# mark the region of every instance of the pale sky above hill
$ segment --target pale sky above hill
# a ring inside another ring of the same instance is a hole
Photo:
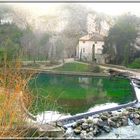
[[[138,16],[140,16],[140,3],[82,3],[82,5],[87,6],[85,7],[90,8],[98,12],[100,12],[110,15],[114,16],[129,12]],[[44,14],[48,12],[50,12],[50,13],[55,11],[55,7],[56,7],[62,4],[63,3],[17,3],[19,4],[12,3],[12,5],[16,5],[20,7],[24,7],[30,10],[34,13],[38,15],[40,15]],[[69,4],[71,4],[70,2]]]
[[[140,16],[140,3],[91,3],[93,4],[88,4],[86,5],[92,8],[96,10],[95,11],[101,12],[107,14],[115,16],[117,15],[121,15],[121,14],[129,12],[138,16]]]

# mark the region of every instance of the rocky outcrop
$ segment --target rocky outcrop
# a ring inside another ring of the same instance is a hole
[[[125,126],[128,126],[130,122],[134,124],[132,125],[139,125],[140,123],[140,108],[138,107],[128,107],[128,108],[116,111],[110,112],[104,112],[94,116],[79,120],[78,120],[74,123],[71,126],[71,136],[69,135],[68,134],[66,129],[67,136],[65,137],[68,138],[68,139],[72,137],[78,137],[82,139],[97,137],[101,135],[102,134],[106,133],[110,133],[113,129]]]

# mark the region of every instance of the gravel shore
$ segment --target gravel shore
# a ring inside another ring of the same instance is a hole
[[[108,139],[129,139],[129,138],[133,139],[140,138],[140,107],[138,106],[134,106],[136,107],[128,107],[125,109],[115,111],[105,112],[86,118],[79,120],[78,120],[72,124],[71,125],[70,127],[64,129],[66,129],[66,130],[64,135],[66,139]]]

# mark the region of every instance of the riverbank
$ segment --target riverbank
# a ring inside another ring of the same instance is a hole
[[[115,111],[104,112],[99,114],[94,115],[90,117],[79,120],[78,120],[72,124],[68,127],[65,126],[67,129],[65,133],[65,138],[68,139],[92,139],[96,138],[101,139],[110,139],[114,138],[114,139],[118,138],[122,139],[120,138],[140,138],[139,130],[140,128],[140,104],[136,104],[138,105],[133,107],[128,107],[128,108]]]
[[[87,119],[89,119],[90,118],[85,118],[84,121],[86,121],[82,123],[80,127],[78,127],[78,131],[76,127],[76,131],[74,127],[74,130],[72,125],[71,129],[71,133],[69,130],[70,130],[70,127],[66,128],[66,127],[63,128],[67,129],[64,135],[67,139],[76,138],[103,138],[105,137],[107,139],[114,138],[128,138],[130,136],[134,138],[135,138],[135,135],[139,137],[140,139],[138,132],[140,121],[140,115],[139,110],[137,110],[133,109],[137,112],[131,112],[132,115],[128,114],[125,116],[118,117],[119,123],[117,120],[116,122],[111,119],[111,123],[116,125],[112,126],[111,126],[108,121],[108,118],[106,122],[104,122],[104,119],[103,121],[99,113],[96,117],[99,115],[99,119],[103,124],[107,122],[107,124],[103,126],[100,126],[100,124],[95,124],[95,125],[94,129],[90,127],[91,129],[90,131],[88,130],[83,129],[83,125],[83,123],[87,123]],[[129,72],[134,75],[133,76],[134,78],[138,76],[139,78],[140,73],[135,71],[133,71],[124,70],[117,68],[113,68],[113,69],[118,71],[118,70],[122,72]],[[105,116],[108,117],[116,117],[116,115],[114,115],[114,112],[109,112],[108,111],[109,115],[113,115],[111,116]],[[137,89],[139,90],[135,93],[138,95],[140,95],[140,90],[136,87],[135,86],[135,90]],[[130,131],[134,130],[133,131],[134,134],[130,135],[127,132],[128,130]],[[111,68],[109,67],[103,67],[106,69]],[[123,112],[119,110],[118,111],[117,111],[119,115],[119,112]],[[76,134],[79,133],[79,129],[81,130],[80,134]],[[93,122],[95,118],[92,116]],[[128,135],[125,137],[125,133],[127,133]],[[136,117],[131,118],[133,115]],[[134,87],[134,85],[136,83],[132,83]],[[96,130],[97,132],[98,134],[96,134]],[[103,114],[104,113],[106,112],[101,113]],[[78,121],[74,122],[77,123],[77,122]],[[86,124],[84,124],[84,125],[88,125]],[[101,135],[98,135],[99,133]],[[80,121],[82,120],[77,120]]]

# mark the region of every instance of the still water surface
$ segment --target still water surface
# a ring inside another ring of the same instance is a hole
[[[135,99],[130,82],[128,79],[120,78],[122,77],[111,78],[107,77],[79,76],[59,75],[51,74],[52,75],[44,74],[43,73],[38,75],[35,79],[31,80],[30,85],[31,89],[34,94],[38,95],[38,97],[34,103],[34,107],[35,112],[41,112],[49,110],[58,111],[62,113],[69,113],[72,115],[79,113],[85,112],[90,108],[99,105],[107,103],[111,103],[124,104],[134,100]]]

